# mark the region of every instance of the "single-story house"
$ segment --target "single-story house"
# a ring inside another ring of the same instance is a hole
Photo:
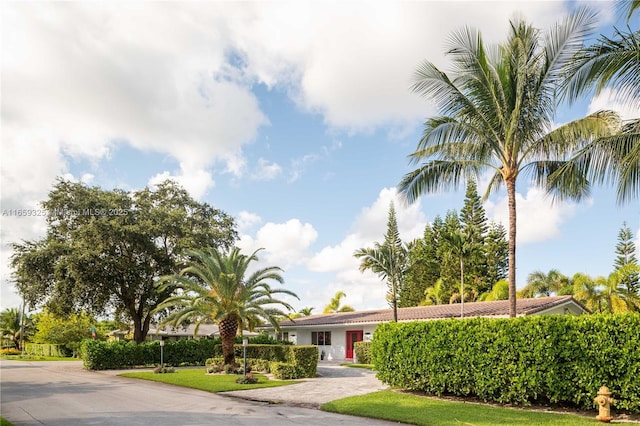
[[[393,309],[382,309],[328,314],[320,314],[286,320],[279,323],[282,338],[299,345],[318,345],[320,353],[324,352],[324,360],[354,360],[354,342],[371,340],[375,330],[380,323],[392,321],[393,317]],[[541,298],[517,299],[517,316],[565,314],[579,315],[590,312],[571,296],[554,296]],[[461,304],[447,304],[443,305],[421,306],[398,309],[398,322],[421,321],[461,317]],[[483,302],[470,302],[464,304],[464,318],[478,317],[509,318],[509,300]],[[262,329],[273,331],[270,326],[263,326]]]
[[[207,338],[213,339],[219,337],[219,329],[217,325],[211,324],[201,324],[196,335],[194,323],[189,325],[176,327],[168,325],[158,328],[158,326],[151,326],[147,335],[147,341],[165,340],[183,340]],[[108,333],[108,338],[110,341],[115,340],[127,340],[132,338],[132,334],[131,330],[115,330]],[[254,337],[259,333],[244,331],[243,336]]]

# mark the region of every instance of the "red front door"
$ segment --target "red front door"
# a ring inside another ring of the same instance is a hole
[[[363,340],[363,330],[353,330],[349,331],[346,331],[346,359],[353,359],[354,355],[354,343]]]

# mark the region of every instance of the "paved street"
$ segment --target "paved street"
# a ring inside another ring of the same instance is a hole
[[[206,392],[83,370],[80,362],[27,362],[0,360],[1,400],[1,415],[17,425],[65,425],[152,425],[157,426],[180,425],[254,425],[258,424],[275,425],[388,425],[392,423],[322,412],[317,410],[286,405],[268,404],[221,396]]]

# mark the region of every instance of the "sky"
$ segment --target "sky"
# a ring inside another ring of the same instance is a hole
[[[261,247],[260,265],[283,267],[286,288],[296,292],[301,300],[288,299],[297,310],[310,306],[318,314],[339,289],[347,294],[343,302],[359,310],[385,307],[386,285],[371,272],[360,273],[353,251],[383,241],[390,201],[394,201],[401,237],[406,243],[422,235],[427,222],[463,206],[464,188],[425,195],[411,206],[401,202],[395,187],[410,167],[407,157],[416,147],[424,119],[436,113],[434,105],[408,90],[413,72],[426,59],[447,70],[446,43],[452,31],[468,26],[480,29],[487,41],[498,42],[506,37],[509,19],[520,15],[544,30],[577,5],[563,1],[461,2],[296,1],[226,2],[1,2],[1,210],[1,309],[21,304],[11,280],[10,243],[41,238],[46,230],[43,218],[12,216],[11,209],[37,209],[58,176],[108,189],[136,190],[172,178],[182,184],[192,196],[232,215],[237,221],[240,238],[237,244],[247,254]],[[530,272],[557,269],[568,276],[580,271],[596,277],[611,273],[618,232],[625,221],[637,237],[640,232],[640,206],[637,200],[620,206],[611,187],[597,187],[586,201],[554,203],[540,190],[522,179],[517,188],[518,218],[517,284],[523,287]],[[560,124],[604,108],[617,109],[626,119],[640,115],[617,101],[615,89],[560,107],[553,122]],[[586,3],[600,12],[596,34],[610,35],[618,17],[611,2]],[[507,225],[507,204],[505,191],[493,194],[484,204],[489,219]],[[638,13],[630,25],[638,27]],[[478,190],[487,188],[481,178]]]

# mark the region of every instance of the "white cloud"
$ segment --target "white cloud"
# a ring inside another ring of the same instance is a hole
[[[252,252],[260,247],[266,249],[260,257],[261,263],[271,266],[279,266],[285,269],[292,265],[303,263],[308,256],[307,251],[311,245],[317,238],[317,232],[311,224],[307,223],[302,223],[297,219],[291,219],[286,222],[277,224],[272,222],[267,223],[258,230],[255,237],[245,234],[241,236],[237,244],[244,252]]]
[[[353,229],[336,245],[324,247],[311,258],[306,264],[308,269],[313,272],[330,272],[336,275],[327,288],[321,289],[323,298],[330,297],[338,290],[345,291],[349,297],[349,303],[354,304],[362,308],[379,308],[385,306],[386,285],[374,274],[370,272],[359,273],[359,260],[354,257],[353,253],[360,248],[372,246],[375,241],[383,242],[388,220],[389,202],[394,201],[398,226],[403,241],[407,242],[422,236],[426,223],[426,219],[420,208],[419,201],[407,207],[401,203],[395,188],[386,188],[381,190],[376,200],[369,206],[364,208],[358,217],[354,221]]]
[[[588,109],[589,114],[602,110],[612,110],[618,112],[621,116],[623,120],[636,119],[640,117],[640,103],[636,102],[633,106],[631,102],[625,102],[621,97],[617,90],[609,88],[604,88],[601,93],[593,98],[590,103]]]
[[[261,157],[258,161],[257,167],[255,171],[251,177],[255,180],[273,180],[282,173],[282,167],[275,162],[271,162]]]
[[[517,244],[523,244],[548,240],[559,236],[562,223],[573,217],[576,211],[576,204],[562,202],[552,203],[544,191],[536,188],[530,188],[524,197],[521,193],[516,193],[517,225]],[[508,229],[508,201],[506,196],[494,201],[489,200],[485,204],[485,209],[489,218],[494,221],[501,223]]]
[[[241,211],[237,216],[236,220],[238,227],[238,232],[242,234],[248,232],[253,226],[262,222],[262,219],[256,214],[245,211]]]
[[[195,199],[200,199],[205,195],[206,191],[214,185],[214,182],[210,172],[195,168],[186,167],[182,164],[180,164],[181,169],[179,174],[173,175],[167,171],[155,175],[149,179],[149,186],[156,186],[166,180],[172,180],[178,183],[190,193]]]

